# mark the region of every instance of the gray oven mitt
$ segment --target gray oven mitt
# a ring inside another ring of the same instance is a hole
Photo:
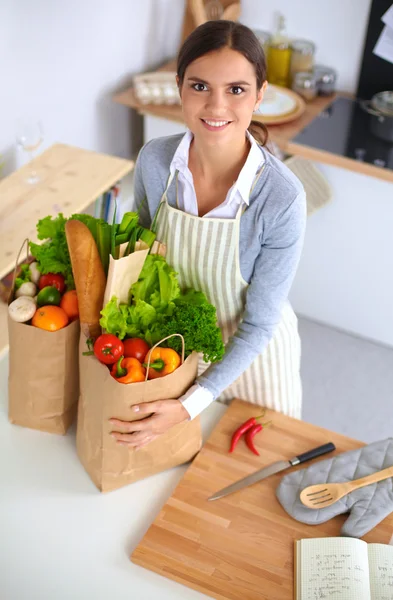
[[[298,470],[284,476],[276,490],[277,497],[283,507],[294,519],[307,524],[320,524],[340,514],[350,513],[341,530],[342,536],[361,537],[369,531],[393,511],[393,478],[389,478],[383,481],[363,487],[348,494],[330,506],[319,509],[309,509],[300,502],[300,492],[308,486],[321,483],[344,482],[360,478],[393,465],[393,437],[388,439],[375,442],[355,450],[348,451],[331,458],[312,464],[304,469]]]

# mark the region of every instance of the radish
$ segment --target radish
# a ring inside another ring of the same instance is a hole
[[[20,296],[11,303],[8,308],[9,314],[12,319],[17,322],[24,323],[30,320],[34,315],[37,309],[34,300],[31,296]]]
[[[36,285],[32,282],[24,282],[19,288],[16,292],[14,297],[18,298],[22,296],[28,296],[33,297],[36,295],[37,291]]]
[[[38,262],[32,262],[29,267],[31,280],[33,283],[38,284],[41,274],[38,268]]]

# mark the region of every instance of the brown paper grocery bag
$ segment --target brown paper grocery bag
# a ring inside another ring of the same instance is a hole
[[[171,374],[164,377],[140,383],[122,384],[116,381],[110,374],[108,367],[102,364],[93,356],[83,356],[86,346],[86,339],[82,334],[80,340],[80,393],[78,407],[77,432],[77,453],[84,467],[99,490],[104,492],[113,490],[191,460],[201,448],[202,438],[199,417],[185,423],[178,424],[138,451],[118,444],[110,434],[113,428],[108,419],[113,417],[125,420],[135,420],[139,418],[131,413],[130,407],[135,404],[180,397],[193,383],[197,374],[198,355],[193,353]]]
[[[8,382],[9,400],[9,421],[15,424],[51,433],[65,434],[75,418],[79,391],[78,344],[80,330],[79,321],[74,321],[64,328],[54,332],[49,332],[24,323],[18,323],[8,318],[9,342],[9,378]]]
[[[129,300],[130,288],[138,279],[146,258],[149,252],[149,248],[147,247],[132,253],[127,256],[115,259],[111,255],[109,258],[109,266],[106,286],[104,295],[103,306],[105,307],[107,303],[111,300],[112,296],[116,296],[118,303],[123,303],[128,304]]]
[[[9,405],[8,414],[10,423],[51,433],[65,434],[75,417],[79,392],[79,376],[78,347],[80,328],[78,320],[72,322],[64,328],[54,332],[49,332],[25,323],[17,323],[8,316],[9,352],[9,374],[8,385]],[[15,275],[9,302],[13,300]],[[20,252],[17,259],[18,264]]]

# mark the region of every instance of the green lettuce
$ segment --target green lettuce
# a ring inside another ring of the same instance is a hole
[[[47,240],[42,244],[36,244],[30,241],[30,249],[31,253],[38,262],[42,274],[53,273],[58,273],[64,275],[68,290],[75,287],[73,278],[70,258],[65,233],[65,224],[68,220],[60,213],[55,219],[50,216],[46,217],[38,221],[37,226],[37,237],[41,240]]]
[[[188,356],[193,351],[202,353],[206,362],[216,362],[224,356],[224,347],[221,331],[217,324],[216,308],[208,302],[204,293],[190,288],[182,293],[174,270],[160,255],[148,255],[138,280],[131,288],[131,305],[119,304],[114,296],[101,312],[100,324],[105,331],[116,335],[121,339],[128,337],[142,337],[152,346],[167,336],[176,333],[182,334],[185,341],[185,355]],[[182,348],[180,337],[173,337],[162,345],[173,348],[180,353]]]
[[[32,281],[31,280],[30,270],[28,264],[22,264],[20,268],[20,272],[18,276],[15,280],[15,288],[18,289],[23,283]]]
[[[39,264],[39,267],[42,274],[52,273],[61,274],[65,277],[65,281],[68,289],[74,289],[75,287],[70,257],[65,232],[65,225],[68,219],[64,217],[60,212],[57,217],[48,216],[38,221],[37,226],[37,236],[39,240],[46,240],[41,244],[30,242],[30,251]],[[98,219],[86,214],[74,214],[69,218],[81,221],[88,227],[96,242],[98,229],[107,223],[103,219]]]

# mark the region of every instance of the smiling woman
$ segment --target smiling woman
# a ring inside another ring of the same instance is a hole
[[[258,108],[267,85],[266,77],[267,73],[265,56],[261,46],[252,36],[243,33],[251,31],[239,24],[233,24],[232,31],[224,23],[232,23],[221,21],[206,25],[211,29],[208,48],[206,44],[206,32],[202,26],[196,29],[181,48],[178,58],[177,79],[183,105],[183,112],[186,124],[190,127],[188,110],[193,106],[197,107],[196,94],[209,95],[209,106],[201,107],[202,114],[199,118],[209,126],[224,128],[230,123],[236,122],[244,139],[244,130],[249,128],[261,145],[266,145],[268,134],[267,129],[263,123],[250,120],[250,114]],[[231,110],[235,111],[237,118],[231,121],[228,117]],[[222,46],[222,32],[227,34],[227,44]],[[203,110],[214,113],[203,118]],[[199,98],[199,105],[206,102],[206,98]],[[204,80],[202,73],[209,79]],[[218,110],[217,116],[213,117]]]
[[[305,195],[302,185],[290,170],[266,150],[267,130],[259,123],[252,124],[252,115],[262,100],[266,85],[266,64],[262,48],[252,31],[241,24],[222,20],[208,22],[196,29],[186,40],[178,55],[177,78],[184,119],[188,129],[184,136],[173,136],[152,140],[142,148],[137,160],[135,174],[135,200],[141,206],[141,220],[149,227],[156,216],[157,236],[167,247],[167,261],[176,270],[181,288],[192,287],[203,292],[215,307],[226,348],[223,360],[209,366],[201,360],[198,379],[183,396],[158,403],[146,403],[133,409],[150,416],[137,422],[116,422],[118,441],[136,447],[143,446],[175,424],[194,417],[215,399],[226,402],[236,397],[299,417],[301,413],[300,348],[296,317],[288,302],[288,293],[296,271],[303,243],[306,215]]]

